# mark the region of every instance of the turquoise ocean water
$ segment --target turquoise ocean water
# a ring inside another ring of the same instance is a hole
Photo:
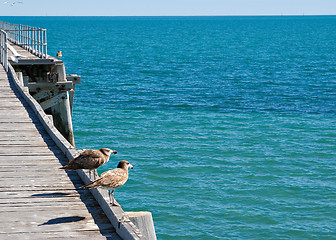
[[[76,73],[82,76],[82,84],[77,86],[76,91],[73,118],[77,149],[108,147],[118,150],[118,154],[98,170],[100,172],[116,167],[118,161],[127,159],[135,166],[126,185],[116,191],[115,196],[126,211],[152,211],[158,239],[336,239],[336,16],[302,16],[297,17],[3,17],[2,20],[47,28],[48,34],[48,54],[55,56],[58,50],[62,50],[67,73]]]

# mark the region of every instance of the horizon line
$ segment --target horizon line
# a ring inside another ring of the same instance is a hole
[[[0,16],[1,17],[261,17],[266,16],[264,17],[275,16],[302,16],[300,17],[307,16],[336,16],[336,14],[240,14],[242,15],[236,14],[232,14],[234,15],[4,15]]]

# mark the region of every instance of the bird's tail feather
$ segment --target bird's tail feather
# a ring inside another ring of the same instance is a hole
[[[76,168],[70,165],[65,165],[67,166],[63,166],[58,169],[71,170],[75,170]]]
[[[91,182],[91,183],[84,185],[78,188],[81,189],[88,189],[96,187],[95,186],[95,182]]]

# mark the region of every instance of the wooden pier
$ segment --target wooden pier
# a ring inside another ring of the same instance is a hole
[[[112,225],[90,192],[81,190],[77,192],[76,187],[83,185],[82,181],[76,172],[67,172],[59,170],[60,162],[65,162],[66,158],[48,134],[26,101],[18,94],[10,83],[6,72],[1,66],[0,71],[0,176],[1,180],[0,191],[0,239],[34,239],[57,238],[64,239],[77,237],[83,239],[120,239]]]
[[[1,35],[0,58],[2,66],[0,66],[0,176],[1,180],[0,189],[0,239],[43,239],[47,238],[60,239],[72,238],[77,239],[156,239],[152,217],[149,212],[141,213],[125,213],[120,206],[110,206],[106,190],[97,189],[87,190],[77,188],[90,182],[86,170],[68,171],[60,170],[59,167],[65,164],[76,155],[72,126],[72,109],[75,85],[80,83],[80,77],[76,75],[66,75],[63,62],[46,54],[46,46],[42,38],[47,35],[40,29],[19,25],[9,25],[0,21]],[[36,40],[26,39],[34,36],[40,36],[41,44]],[[7,32],[13,32],[12,37],[8,40]],[[36,31],[35,35],[30,31]]]

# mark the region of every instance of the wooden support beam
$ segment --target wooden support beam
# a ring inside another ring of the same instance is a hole
[[[75,74],[71,74],[73,75],[66,75],[67,82],[68,81],[74,82],[73,83],[73,89],[69,91],[69,98],[70,104],[71,114],[72,116],[73,108],[73,103],[74,99],[75,89],[76,84],[81,84],[81,77]]]
[[[71,81],[68,81],[64,82],[29,82],[28,85],[30,91],[33,92],[37,92],[41,90],[56,90],[59,92],[64,91],[68,91],[72,89],[73,89],[74,86],[72,82]]]
[[[28,87],[29,77],[30,76],[23,76],[23,83],[25,87]]]
[[[33,95],[34,99],[38,101],[45,98],[50,98],[54,96],[54,94],[52,90],[51,91],[49,90],[42,90],[37,93]]]
[[[13,59],[11,58],[10,57],[9,61],[12,66],[27,65],[54,65],[55,63],[53,59],[39,59],[41,58],[32,59],[28,58],[30,59],[20,58],[14,57]]]
[[[59,94],[45,101],[40,103],[41,106],[43,110],[45,110],[62,102],[66,100],[67,100],[68,96],[67,98],[67,92],[65,92],[60,94]]]
[[[73,109],[73,105],[75,90],[74,92],[75,89],[71,90],[69,92],[69,101],[70,105],[71,117],[72,115]]]
[[[66,75],[67,82],[68,81],[72,81],[74,85],[75,84],[81,84],[81,76],[79,76],[75,74],[70,74],[72,75]]]

